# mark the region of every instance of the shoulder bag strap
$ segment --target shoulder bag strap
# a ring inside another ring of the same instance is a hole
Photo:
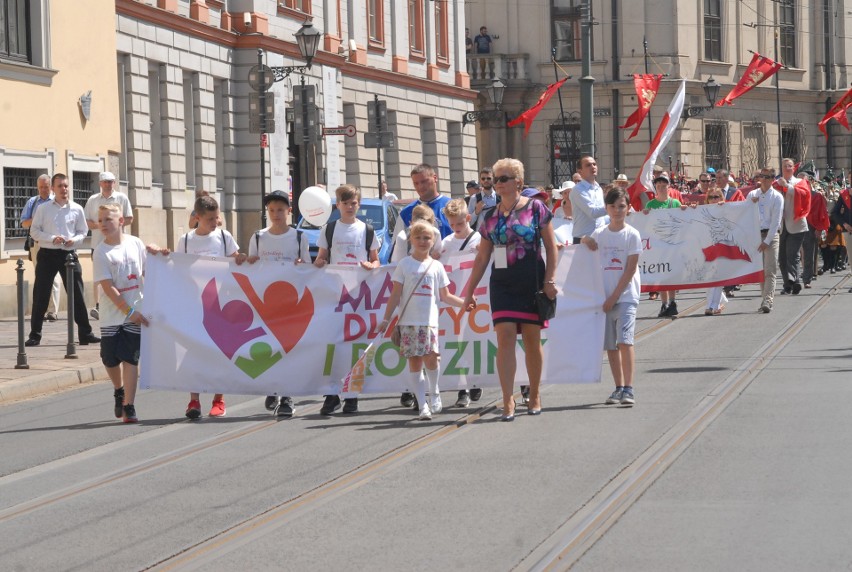
[[[430,269],[432,265],[435,261],[435,259],[432,259],[424,272],[420,277],[412,290],[409,294],[399,314],[397,320],[397,324],[402,317],[414,293],[422,282]]]

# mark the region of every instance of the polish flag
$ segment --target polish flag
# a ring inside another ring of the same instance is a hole
[[[643,205],[640,197],[647,191],[653,192],[652,171],[657,159],[661,151],[668,143],[678,126],[684,106],[686,80],[683,79],[659,126],[641,169],[634,182],[628,189],[632,205],[635,210],[642,210]]]

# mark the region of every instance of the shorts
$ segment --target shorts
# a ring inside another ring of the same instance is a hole
[[[635,321],[638,304],[626,302],[617,303],[606,315],[605,322],[604,350],[617,350],[619,345],[634,345],[634,335]]]
[[[438,340],[438,328],[426,326],[414,326],[400,325],[401,333],[400,352],[405,358],[424,356],[432,354],[439,355],[440,351]]]
[[[115,335],[102,335],[100,346],[100,356],[105,367],[111,368],[119,366],[123,362],[134,366],[138,365],[141,343],[141,334],[130,332],[120,326]]]

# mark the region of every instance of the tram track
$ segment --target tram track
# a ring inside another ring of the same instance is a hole
[[[770,364],[780,353],[816,316],[827,304],[831,297],[846,286],[851,276],[846,276],[815,302],[798,314],[735,371],[712,390],[692,409],[632,462],[625,467],[606,485],[515,567],[514,570],[538,572],[568,570],[596,543],[641,496],[689,447],[747,388]]]

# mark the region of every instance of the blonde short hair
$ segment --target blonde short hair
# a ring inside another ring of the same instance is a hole
[[[468,207],[464,200],[460,198],[450,200],[442,210],[442,211],[446,217],[456,217],[468,215]]]
[[[498,170],[503,170],[508,171],[521,183],[524,179],[524,166],[521,161],[513,158],[503,158],[494,163],[492,168],[495,172]]]
[[[413,209],[411,218],[412,222],[416,220],[422,220],[428,222],[434,226],[436,222],[435,214],[431,207],[427,205],[423,204],[419,204]]]
[[[107,211],[112,214],[116,214],[120,217],[123,217],[120,205],[117,203],[108,203],[99,206],[99,211]]]
[[[416,235],[425,234],[433,238],[435,233],[435,227],[424,220],[415,220],[411,224],[408,237],[409,241]]]

